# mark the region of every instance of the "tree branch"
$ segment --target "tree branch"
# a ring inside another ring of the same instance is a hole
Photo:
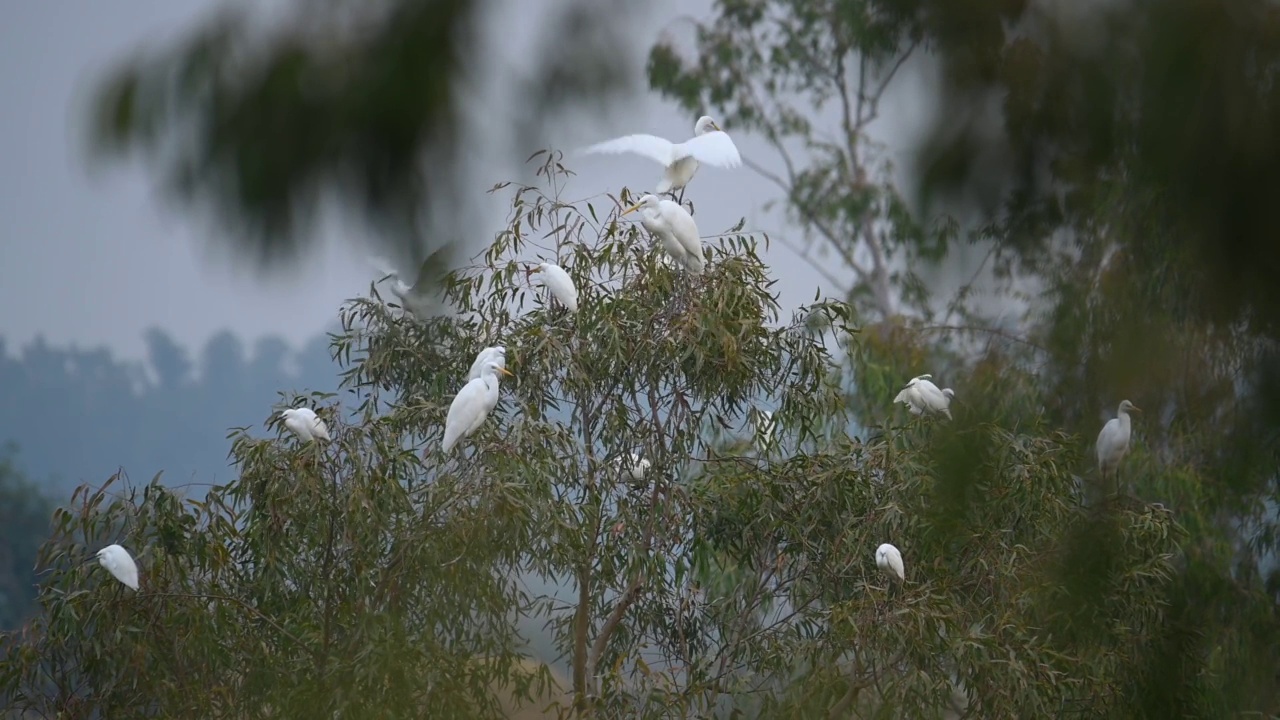
[[[1034,342],[1005,331],[999,329],[975,326],[947,325],[932,325],[918,328],[919,332],[945,331],[983,333],[1007,339],[1027,346],[1046,354],[1051,353],[1048,349]]]
[[[638,598],[643,585],[641,572],[637,572],[623,596],[618,600],[606,621],[597,635],[591,649],[591,654],[588,664],[590,680],[594,688],[596,669],[609,641],[624,617],[626,613]]]
[[[302,648],[306,648],[306,643],[291,633],[273,619],[263,613],[253,606],[241,599],[230,596],[214,594],[186,593],[174,592],[152,592],[148,594],[157,597],[165,597],[223,601],[235,603],[270,625],[280,633]]]
[[[792,185],[786,180],[749,159],[743,159],[745,165],[782,189],[787,193],[789,205],[799,213],[803,221],[819,231],[828,244],[855,273],[865,282],[871,275],[867,268],[856,260],[851,253],[838,242],[834,229],[816,217],[808,208],[797,203],[792,196],[794,185],[794,173],[789,167],[788,172],[792,179]],[[771,141],[784,157],[784,162],[788,162],[785,151]]]
[[[871,107],[871,116],[867,118],[866,122],[869,122],[878,116],[878,105],[881,98],[896,74],[919,45],[920,41],[915,39],[911,44],[897,60],[886,75],[882,79],[880,85],[870,99]]]

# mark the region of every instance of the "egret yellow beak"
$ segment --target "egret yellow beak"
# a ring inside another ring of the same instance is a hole
[[[629,214],[641,208],[644,204],[636,204],[626,209],[620,216],[624,216]]]
[[[514,377],[514,374],[507,370],[508,369],[502,368],[501,367],[497,369],[502,373],[510,377]]]
[[[1130,410],[1133,411],[1141,413],[1142,411],[1141,409],[1136,406],[1131,405]]]
[[[721,131],[721,129],[718,125],[718,124],[713,121],[710,125],[714,131]]]

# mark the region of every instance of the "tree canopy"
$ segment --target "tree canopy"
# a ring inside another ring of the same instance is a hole
[[[1280,713],[1277,518],[1276,306],[1265,202],[1273,194],[1275,19],[1270,3],[1193,0],[1072,7],[1016,2],[719,0],[687,46],[666,38],[650,53],[649,84],[687,110],[716,112],[729,132],[758,133],[776,152],[748,163],[775,183],[801,233],[774,239],[709,228],[707,274],[685,277],[615,213],[627,194],[575,205],[555,195],[560,155],[539,154],[541,187],[511,186],[511,220],[478,263],[440,276],[448,313],[415,322],[366,297],[348,305],[332,350],[344,367],[343,393],[315,398],[335,429],[335,443],[318,447],[237,431],[232,451],[240,476],[196,503],[154,484],[115,498],[86,488],[59,515],[43,555],[42,616],[10,644],[0,688],[12,705],[52,714],[87,705],[109,716],[351,713],[392,717],[436,708],[481,718],[550,675],[528,660],[528,622],[546,622],[565,667],[566,712],[606,716],[1207,717]],[[439,31],[429,13],[472,13],[460,2],[379,5],[374,33],[262,44],[270,63],[227,64],[241,35],[225,32],[211,48],[187,90],[127,74],[104,106],[123,119],[106,138],[162,137],[195,118],[200,132],[171,159],[214,158],[187,186],[262,221],[252,248],[295,230],[295,199],[331,187],[384,223],[415,229],[421,203],[442,201],[420,174],[428,142],[450,142],[451,83],[429,98],[416,92],[429,51],[400,33]],[[902,188],[872,130],[882,92],[917,61],[941,72],[939,123],[911,161],[915,188]],[[504,343],[513,373],[488,421],[447,458],[437,450],[448,401],[481,346]],[[822,271],[834,293],[788,315],[779,308],[760,248],[786,241]],[[1091,446],[1103,421],[1124,398],[1144,408],[1116,486],[1100,485]],[[910,417],[888,400],[906,379],[925,372],[957,389],[952,420]],[[140,552],[145,582],[136,596],[77,559],[116,536]],[[565,314],[523,279],[534,257],[563,264],[580,288],[580,311]],[[983,260],[955,293],[941,293],[931,276],[974,250]],[[397,101],[328,114],[296,143],[259,151],[315,115],[369,96]],[[872,553],[884,541],[902,549],[906,581],[879,574]],[[616,460],[634,452],[652,461],[644,483],[622,480]],[[350,76],[310,54],[348,49]],[[143,97],[164,113],[134,113]]]
[[[871,424],[850,415],[843,358],[862,355],[867,339],[843,300],[822,300],[781,318],[756,238],[732,233],[707,243],[708,270],[695,279],[661,261],[661,250],[617,218],[626,194],[603,205],[562,202],[544,187],[509,186],[513,216],[478,265],[448,275],[445,295],[456,313],[415,321],[371,297],[351,300],[332,347],[345,368],[343,392],[312,398],[335,436],[332,444],[300,444],[287,434],[235,431],[231,448],[240,476],[197,500],[162,487],[82,489],[54,517],[54,535],[41,552],[43,613],[20,635],[8,636],[0,689],[8,706],[48,716],[70,711],[132,716],[324,715],[498,717],[499,705],[553,695],[551,669],[531,661],[522,620],[545,623],[567,668],[559,712],[605,716],[658,717],[733,713],[767,717],[1099,715],[1121,717],[1201,716],[1271,706],[1270,667],[1243,668],[1259,636],[1274,637],[1273,615],[1200,617],[1188,597],[1196,536],[1170,508],[1114,495],[1107,503],[1081,504],[1077,469],[1089,443],[1027,414],[1007,421],[999,407],[957,406],[953,421],[898,413]],[[486,423],[447,457],[438,450],[446,410],[478,349],[505,344],[512,373]],[[537,256],[558,261],[580,287],[579,311],[569,314],[524,280],[524,268]],[[117,537],[138,556],[144,580],[136,594],[81,559]],[[877,571],[873,552],[884,541],[903,549],[905,582]],[[652,461],[642,483],[624,478],[616,461],[632,452]],[[767,443],[752,425],[764,409],[774,424]],[[566,172],[556,155],[545,155],[542,178]],[[1178,472],[1141,462],[1141,473]],[[954,384],[982,381],[979,368]]]

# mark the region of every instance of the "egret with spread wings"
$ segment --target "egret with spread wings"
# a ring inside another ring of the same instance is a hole
[[[679,200],[683,202],[683,189],[691,180],[702,163],[729,169],[742,165],[741,155],[730,136],[719,128],[714,119],[703,115],[695,125],[693,138],[679,144],[650,134],[634,134],[606,141],[585,148],[580,152],[610,154],[633,153],[648,157],[662,164],[665,168],[663,177],[656,188],[658,195],[681,191]]]

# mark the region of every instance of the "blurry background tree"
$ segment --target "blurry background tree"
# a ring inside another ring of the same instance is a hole
[[[14,468],[30,478],[41,478],[41,487],[53,497],[62,497],[84,481],[97,486],[120,468],[149,477],[157,468],[165,470],[165,483],[172,486],[226,481],[232,474],[222,439],[227,428],[241,425],[246,417],[257,417],[284,392],[305,388],[324,391],[336,391],[339,379],[325,335],[318,335],[297,349],[290,349],[280,338],[266,337],[250,344],[227,330],[214,336],[194,357],[163,331],[155,327],[146,333],[147,362],[137,362],[117,357],[107,350],[55,346],[39,338],[12,356],[0,345],[0,437],[15,443],[24,452],[11,458]]]
[[[15,447],[11,445],[0,451],[0,631],[16,630],[36,611],[36,563],[37,551],[49,536],[51,516],[54,506],[51,496],[26,478],[15,468],[13,460],[17,453]]]
[[[1142,498],[1167,504],[1190,530],[1178,582],[1169,588],[1165,649],[1147,676],[1147,712],[1158,718],[1212,695],[1217,710],[1277,710],[1279,565],[1276,560],[1280,482],[1280,387],[1276,352],[1280,258],[1272,229],[1280,163],[1280,113],[1273,76],[1280,61],[1280,10],[1267,2],[1073,3],[747,0],[716,2],[713,17],[698,25],[690,48],[672,37],[653,48],[648,65],[651,85],[687,108],[708,107],[724,115],[726,127],[761,134],[778,153],[753,165],[782,189],[784,202],[810,239],[797,250],[831,271],[832,258],[845,263],[849,295],[869,320],[899,317],[853,349],[854,403],[864,424],[880,423],[893,387],[918,372],[942,373],[970,418],[1040,418],[1089,444],[1124,397],[1145,408],[1124,482]],[[940,98],[903,193],[876,149],[873,121],[881,98],[914,57]],[[965,237],[989,258],[956,296],[946,297],[919,278],[923,260],[956,262],[952,237]],[[1186,663],[1213,665],[1226,657],[1243,670],[1222,694],[1201,696]],[[1097,475],[1089,460],[1076,466],[1090,484]]]

